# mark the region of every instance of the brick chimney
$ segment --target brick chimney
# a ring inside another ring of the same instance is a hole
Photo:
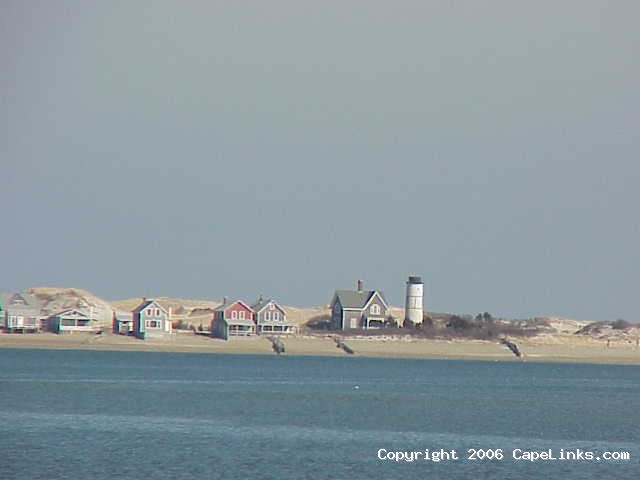
[[[357,289],[358,293],[361,293],[363,290],[363,281],[361,280],[357,280]]]

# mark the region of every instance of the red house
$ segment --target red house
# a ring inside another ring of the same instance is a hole
[[[226,340],[230,337],[235,336],[252,336],[256,334],[256,325],[254,321],[255,313],[248,305],[241,301],[228,302],[225,298],[222,304],[214,310],[211,331],[212,336]]]

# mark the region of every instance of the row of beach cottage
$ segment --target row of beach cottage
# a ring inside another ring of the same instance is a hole
[[[0,315],[5,331],[12,333],[30,333],[49,331],[61,334],[77,332],[102,333],[94,308],[83,304],[54,313],[41,314],[43,310],[35,297],[26,293],[0,294]],[[252,305],[241,300],[229,301],[225,298],[217,308],[205,310],[211,312],[210,336],[223,339],[264,334],[271,335],[297,333],[297,325],[288,319],[285,309],[272,299],[266,299],[261,296]],[[362,281],[358,281],[355,290],[336,290],[330,304],[330,322],[333,329],[340,330],[381,328],[390,320],[390,307],[380,290],[364,290]],[[130,335],[143,339],[174,334],[172,321],[174,317],[170,308],[163,307],[158,301],[144,298],[132,312],[112,312],[112,330],[114,334]],[[407,306],[412,304],[417,313],[417,318],[422,319],[422,283],[419,277],[410,277],[411,286],[419,282],[420,290],[413,304],[412,295],[408,294]]]
[[[220,306],[212,310],[212,317],[210,332],[212,336],[224,339],[236,336],[251,336],[259,334],[288,334],[297,332],[297,326],[288,320],[285,310],[273,300],[260,298],[250,306],[241,300],[229,301],[225,298]],[[130,316],[126,313],[114,313],[113,328],[114,333],[135,335],[140,338],[156,337],[172,333],[171,309],[165,309],[156,300],[145,300],[134,310]]]
[[[0,294],[0,319],[5,331],[9,333],[35,333],[46,331],[62,334],[76,332],[95,333],[102,332],[92,307],[83,307],[71,308],[51,314],[42,314],[41,306],[35,297],[26,293]],[[230,302],[225,298],[221,305],[212,310],[211,336],[226,339],[235,336],[250,336],[258,334],[288,334],[297,332],[297,326],[288,320],[285,310],[273,300],[260,297],[256,302],[250,305],[240,300]],[[171,308],[165,308],[156,300],[145,299],[131,312],[113,312],[112,329],[114,334],[132,335],[142,339],[169,335],[173,334],[172,315]]]
[[[0,318],[6,332],[13,333],[37,333],[43,331],[50,331],[58,333],[85,332],[95,332],[99,330],[92,307],[69,308],[52,314],[43,314],[40,303],[35,297],[26,293],[12,293],[10,294],[0,294]]]

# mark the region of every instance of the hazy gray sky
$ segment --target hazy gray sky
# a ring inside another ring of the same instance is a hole
[[[268,1],[0,1],[0,142],[2,223],[0,290],[17,290],[34,286],[81,286],[109,300],[144,295],[219,299],[224,295],[253,300],[260,292],[292,305],[324,305],[336,288],[351,288],[359,277],[369,286],[383,289],[392,304],[402,305],[407,274],[423,274],[429,310],[519,316],[543,314],[589,319],[639,319],[640,91],[640,3],[636,1]]]

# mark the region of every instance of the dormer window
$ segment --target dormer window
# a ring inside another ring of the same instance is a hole
[[[26,305],[26,301],[25,300],[22,296],[18,295],[16,295],[10,300],[11,305]]]

